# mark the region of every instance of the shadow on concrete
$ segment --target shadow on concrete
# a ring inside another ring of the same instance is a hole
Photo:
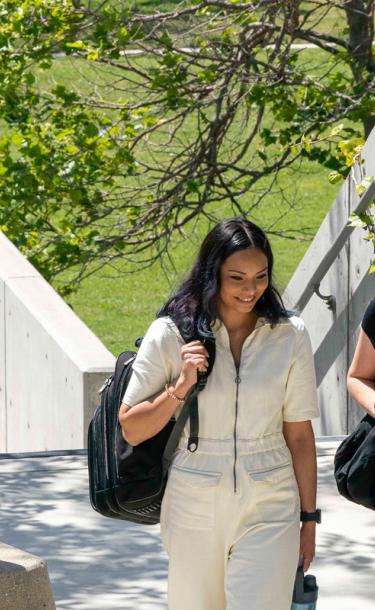
[[[161,544],[158,525],[149,527],[105,518],[94,512],[89,503],[86,455],[47,455],[36,458],[0,459],[0,528],[2,541],[46,559],[58,610],[166,610],[167,559]],[[374,569],[375,565],[375,513],[347,501],[338,494],[333,476],[333,449],[322,443],[323,449],[318,450],[318,503],[323,511],[323,521],[317,530],[317,555],[310,571],[318,577],[319,592],[318,610],[373,610],[375,593]]]
[[[147,527],[105,518],[94,512],[89,503],[86,461],[83,457],[56,457],[25,458],[17,460],[0,460],[0,490],[1,494],[0,527],[2,541],[39,556],[47,561],[55,599],[59,610],[78,609],[93,610],[136,609],[166,609],[165,595],[167,560],[161,544],[158,526]]]
[[[326,374],[330,369],[337,357],[346,346],[347,342],[347,329],[349,314],[349,307],[347,306],[335,320],[316,351],[314,358],[316,371],[317,387],[321,384]],[[363,316],[363,308],[359,307],[358,303],[369,302],[373,294],[373,277],[367,273],[362,279],[355,292],[352,294],[350,304],[350,312],[353,317],[350,322],[350,327],[353,331],[358,328]]]
[[[320,591],[318,609],[323,610],[368,610],[373,607],[375,592],[375,582],[373,577],[375,564],[375,512],[348,501],[339,495],[334,479],[333,468],[334,451],[329,455],[318,457],[318,494],[323,513],[323,524],[317,528],[317,556],[310,570],[317,575]]]

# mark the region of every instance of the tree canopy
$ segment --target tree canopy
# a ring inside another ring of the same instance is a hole
[[[0,8],[0,227],[49,280],[68,268],[76,272],[61,289],[67,295],[87,273],[107,262],[122,258],[146,265],[167,250],[172,235],[198,215],[215,216],[215,209],[229,202],[234,214],[248,214],[276,184],[279,173],[302,158],[316,161],[331,169],[331,181],[339,181],[348,171],[375,119],[373,36],[373,2],[361,0],[324,1],[236,0],[188,0],[147,11],[138,3],[68,0],[4,0]],[[322,27],[334,10],[337,21],[331,32]],[[313,45],[317,60],[306,59],[306,45]]]

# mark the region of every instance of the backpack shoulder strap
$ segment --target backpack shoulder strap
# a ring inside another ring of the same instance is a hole
[[[199,425],[198,402],[197,394],[205,388],[207,381],[207,379],[211,372],[214,364],[216,352],[215,339],[210,340],[206,339],[203,342],[209,354],[208,363],[208,371],[198,373],[198,380],[196,386],[197,392],[191,403],[189,411],[190,419],[190,426],[188,444],[188,448],[190,452],[194,452],[198,449],[199,435]]]
[[[177,419],[164,450],[163,457],[163,476],[167,473],[170,466],[176,448],[185,425],[189,417],[191,405],[195,402],[197,403],[197,395],[198,391],[197,386],[194,386],[188,395],[184,403],[180,414]]]
[[[193,452],[197,451],[199,439],[199,425],[198,402],[197,394],[204,389],[207,383],[207,379],[211,372],[215,361],[216,349],[215,339],[203,338],[197,332],[193,338],[185,336],[179,328],[182,337],[187,342],[194,339],[199,339],[203,343],[209,354],[207,371],[198,373],[198,379],[196,384],[184,403],[183,407],[170,436],[164,454],[163,459],[167,465],[166,468],[168,469],[175,450],[185,425],[188,419],[190,426],[188,444],[189,451]]]

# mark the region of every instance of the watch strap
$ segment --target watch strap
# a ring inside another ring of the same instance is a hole
[[[321,509],[317,509],[316,511],[311,512],[301,511],[300,516],[301,523],[302,522],[306,522],[313,521],[317,523],[321,523]]]

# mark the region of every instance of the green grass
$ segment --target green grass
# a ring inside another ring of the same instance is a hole
[[[101,339],[114,354],[132,345],[135,338],[143,333],[159,308],[186,273],[193,261],[200,242],[208,229],[207,222],[202,219],[195,228],[187,227],[185,239],[175,236],[170,251],[172,263],[157,263],[148,269],[129,274],[129,265],[117,263],[117,270],[107,267],[97,272],[82,283],[77,293],[69,297],[69,302],[79,316]],[[335,196],[338,187],[328,184],[328,172],[313,163],[305,162],[301,167],[288,169],[279,177],[279,188],[286,189],[286,194],[293,202],[292,208],[275,193],[267,196],[261,206],[252,211],[250,218],[266,229],[275,230],[297,229],[297,241],[270,235],[275,257],[275,274],[277,286],[283,290],[309,245],[309,241],[301,239],[301,228],[306,228],[311,235],[315,234]],[[38,75],[42,88],[49,88],[55,80],[77,88],[88,93],[92,82],[96,81],[104,93],[107,76],[103,71],[97,80],[94,64],[88,67],[83,60],[61,59],[54,61],[53,71]],[[301,61],[311,64],[311,71],[319,70],[324,52],[307,50],[301,53]],[[222,218],[232,215],[227,204],[215,209],[216,216]],[[138,60],[144,67],[147,63],[147,57]],[[250,197],[243,197],[241,202],[250,203]],[[108,89],[105,93],[108,99]]]
[[[129,265],[118,263],[117,269],[107,266],[85,280],[81,285],[77,293],[69,297],[68,302],[82,319],[114,354],[126,348],[132,347],[135,338],[143,334],[159,308],[185,275],[193,261],[200,243],[209,228],[206,219],[201,219],[196,225],[187,227],[185,237],[175,236],[170,249],[171,262],[157,263],[148,269],[129,274]],[[286,194],[293,202],[292,208],[275,193],[270,195],[249,215],[251,219],[266,229],[275,230],[296,229],[298,240],[292,240],[270,235],[275,257],[275,277],[278,287],[283,290],[309,245],[309,241],[301,239],[301,228],[307,228],[310,234],[314,235],[330,206],[337,192],[337,186],[329,185],[328,172],[317,165],[305,162],[299,169],[287,169],[280,177],[279,186],[286,190]],[[83,68],[83,62],[62,57],[54,62],[53,71],[37,74],[40,86],[47,89],[56,81],[78,88],[82,91],[89,92],[91,88],[90,82],[95,80],[94,67]],[[318,68],[323,54],[319,51],[304,51],[302,55],[303,60]],[[222,219],[232,214],[226,204],[215,208],[216,215]],[[107,78],[102,72],[100,88],[104,86]],[[148,61],[140,57],[139,62]],[[242,203],[249,199],[245,196]]]
[[[106,267],[84,281],[76,294],[70,296],[68,300],[77,314],[98,336],[114,355],[126,348],[132,347],[135,338],[143,333],[154,317],[157,310],[183,278],[193,262],[200,242],[208,228],[207,221],[202,218],[193,232],[184,239],[176,237],[171,248],[171,257],[176,270],[169,264],[165,263],[166,269],[158,262],[148,269],[130,274],[117,274],[113,269]],[[303,168],[296,174],[288,170],[283,179],[286,183],[292,180],[298,184],[296,196],[299,204],[288,211],[283,220],[278,223],[278,228],[308,226],[315,233],[334,199],[338,187],[329,184],[327,177],[320,167],[310,164]],[[309,241],[295,241],[270,235],[270,239],[275,257],[275,277],[277,286],[283,290],[309,245]],[[268,197],[268,203],[249,217],[265,228],[277,216],[286,211],[286,204],[281,204],[276,195]],[[216,213],[223,218],[231,215],[227,209],[223,208]]]
[[[303,24],[304,28],[311,27],[317,31],[337,35],[346,25],[345,14],[343,10],[335,6],[327,6],[323,3],[319,3],[310,1],[302,2],[300,8],[300,23],[309,14],[309,18],[307,24]],[[128,0],[127,6],[132,8],[137,13],[167,12],[192,4],[185,0]],[[87,0],[83,3],[92,10],[103,4],[103,0]],[[124,0],[107,0],[107,5],[118,6],[124,7]]]

